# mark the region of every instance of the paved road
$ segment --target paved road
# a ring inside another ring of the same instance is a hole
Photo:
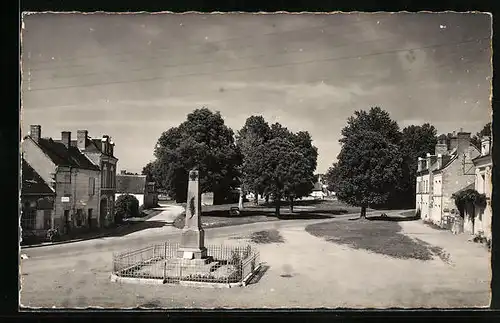
[[[163,242],[167,240],[174,241],[180,240],[180,230],[166,223],[165,226],[154,228],[146,229],[128,234],[123,236],[99,238],[85,241],[26,249],[22,249],[20,253],[28,256],[28,260],[40,258],[59,258],[66,255],[71,257],[81,255],[96,253],[104,253],[109,254],[110,258],[113,252],[118,252],[130,249],[137,249],[152,244]],[[300,227],[308,224],[326,222],[337,219],[354,218],[360,215],[355,214],[346,214],[337,216],[333,218],[317,220],[285,220],[255,223],[232,226],[205,229],[205,236],[206,240],[218,238],[227,238],[233,236],[243,235],[260,230]],[[178,215],[184,211],[182,207],[173,206],[168,208],[168,213],[162,213],[148,220],[149,221],[161,221]],[[402,211],[393,211],[394,215]],[[372,215],[383,213],[381,212],[374,212]]]

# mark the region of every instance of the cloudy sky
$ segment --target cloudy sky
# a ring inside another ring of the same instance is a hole
[[[25,16],[22,34],[22,132],[27,135],[30,124],[42,124],[42,136],[60,138],[60,132],[87,129],[92,137],[109,134],[115,143],[120,168],[138,172],[152,157],[153,147],[162,132],[181,123],[192,110],[204,106],[221,112],[227,125],[237,131],[249,115],[261,114],[270,122],[279,122],[294,131],[305,130],[310,132],[319,151],[317,172],[324,172],[335,159],[340,149],[338,142],[340,131],[354,111],[379,106],[388,111],[401,126],[431,122],[441,133],[461,129],[475,133],[491,118],[491,17],[485,14],[372,14],[104,14],[36,14]]]

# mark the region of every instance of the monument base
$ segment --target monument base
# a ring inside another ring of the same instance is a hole
[[[204,247],[200,248],[186,247],[180,247],[177,251],[177,257],[180,258],[187,260],[203,260],[206,264],[206,261],[208,261],[207,253],[207,249]]]
[[[179,258],[190,259],[202,259],[207,257],[207,250],[204,246],[204,231],[201,229],[184,229],[182,233],[180,247],[177,253]]]

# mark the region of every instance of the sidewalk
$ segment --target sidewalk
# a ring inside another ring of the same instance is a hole
[[[21,246],[21,250],[40,247],[63,244],[67,244],[112,236],[119,233],[122,230],[129,228],[129,225],[133,225],[145,222],[162,222],[166,225],[172,225],[177,217],[184,212],[184,208],[176,205],[170,205],[157,208],[151,210],[151,214],[141,218],[136,218],[130,219],[123,224],[113,228],[99,232],[94,232],[86,234],[82,234],[80,237],[56,242],[46,242],[38,244],[28,245]],[[163,211],[159,213],[153,212],[162,209]],[[133,232],[129,235],[137,235],[137,232]],[[149,231],[153,229],[140,230],[143,231]]]

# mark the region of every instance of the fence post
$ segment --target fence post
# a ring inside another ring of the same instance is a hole
[[[167,259],[167,242],[165,242],[164,247],[164,266],[163,279],[166,280],[166,275]]]

